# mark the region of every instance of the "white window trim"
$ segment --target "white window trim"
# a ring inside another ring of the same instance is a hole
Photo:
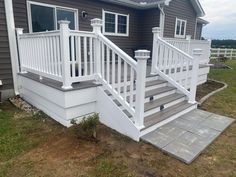
[[[175,32],[174,37],[177,38],[185,38],[186,36],[186,30],[187,24],[187,20],[183,20],[183,19],[176,18],[175,28]],[[179,35],[175,33],[177,32],[177,22],[180,21],[181,22],[180,25],[180,34],[181,34],[182,30],[181,26],[182,28],[182,22],[186,22],[185,23],[184,31],[184,35]]]
[[[60,6],[44,3],[37,2],[31,1],[27,1],[27,11],[28,21],[29,33],[33,33],[32,21],[31,10],[30,6],[31,4],[36,5],[48,7],[55,8],[53,9],[58,9],[70,11],[75,13],[74,22],[75,26],[75,30],[79,30],[78,17],[78,9],[66,7]],[[55,18],[54,26],[56,30],[57,28],[57,19],[56,10],[54,12],[54,20]]]
[[[103,26],[103,30],[102,30],[104,35],[113,36],[123,36],[128,37],[129,35],[129,14],[123,14],[107,11],[106,12],[103,8],[102,12]],[[105,32],[105,13],[107,13],[114,14],[115,16],[115,33],[113,33]],[[118,18],[119,14],[121,16],[126,16],[127,18],[127,29],[126,34],[118,33]]]

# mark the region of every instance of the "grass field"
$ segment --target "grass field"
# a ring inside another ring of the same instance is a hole
[[[137,143],[116,133],[102,125],[99,124],[98,135],[99,142],[91,142],[78,138],[75,128],[67,129],[58,124],[43,114],[32,116],[13,107],[10,103],[6,102],[0,106],[1,111],[0,114],[0,177],[75,177],[79,176],[88,177],[131,177],[136,176],[141,177],[145,176],[150,177],[236,177],[236,127],[235,123],[226,130],[213,144],[208,147],[198,159],[188,166],[164,154],[152,146],[142,142]],[[226,82],[229,86],[227,89],[210,98],[202,107],[202,109],[230,117],[236,119],[236,61],[229,61],[227,64],[231,66],[234,70],[212,70],[209,76],[210,78]]]

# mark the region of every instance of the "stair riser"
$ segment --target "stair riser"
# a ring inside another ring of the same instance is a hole
[[[152,85],[154,86],[149,86],[145,88],[145,91],[148,91],[160,88],[167,86],[167,83],[161,83],[163,84]]]
[[[184,97],[182,98],[181,98],[171,102],[164,105],[165,109],[166,109],[179,103],[185,100],[187,98]],[[160,112],[160,107],[157,107],[157,108],[150,110],[144,113],[144,117],[145,117],[149,116],[158,112]]]
[[[176,119],[185,114],[186,114],[191,111],[197,108],[197,104],[193,105],[190,107],[180,112],[179,113],[172,116],[165,120],[150,127],[140,132],[140,137],[145,135],[164,125],[167,124],[172,121]]]
[[[146,78],[146,82],[151,81],[158,80],[159,78],[159,76],[156,76],[152,77],[148,77]]]
[[[176,90],[173,90],[169,91],[156,95],[153,96],[154,99],[152,100],[155,101],[157,99],[159,99],[163,97],[168,96],[172,94],[176,93]],[[150,97],[146,98],[145,99],[145,103],[150,102]]]

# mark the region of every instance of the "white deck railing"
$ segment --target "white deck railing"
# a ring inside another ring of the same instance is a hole
[[[91,80],[95,78],[94,63],[94,56],[93,43],[95,36],[93,32],[73,31],[68,28],[69,21],[60,21],[60,30],[45,32],[23,34],[21,29],[17,29],[18,46],[19,50],[20,66],[21,72],[30,72],[38,75],[44,77],[52,79],[63,82],[63,88],[67,89],[72,88],[72,83],[79,82],[87,80]]]
[[[154,37],[153,42],[152,68],[152,73],[154,74],[158,73],[162,77],[173,85],[177,88],[187,96],[188,96],[190,102],[195,102],[196,90],[198,77],[199,63],[200,57],[202,53],[202,49],[195,49],[192,55],[188,54],[186,50],[190,51],[190,50],[185,43],[180,47],[179,43],[179,48],[166,41],[160,37],[161,32],[159,28],[153,28]],[[188,89],[190,84],[190,91]],[[182,47],[183,50],[180,49]]]
[[[202,54],[199,62],[201,63],[199,64],[208,64],[210,59],[210,58],[211,40],[192,40],[190,36],[187,36],[189,37],[185,39],[167,38],[163,38],[164,40],[177,48],[190,55],[191,56],[193,56],[193,50],[196,49],[202,49]]]
[[[216,59],[222,56],[227,58],[231,60],[234,59],[236,59],[236,49],[219,48],[218,48],[212,48],[211,51],[211,57],[209,58],[214,59]]]
[[[137,62],[133,59],[108,39],[101,33],[102,21],[99,19],[93,19],[91,24],[93,27],[93,32],[88,32],[69,30],[69,21],[60,21],[60,30],[28,34],[23,34],[23,29],[17,29],[18,46],[19,52],[20,68],[21,72],[30,72],[39,75],[40,78],[44,77],[59,81],[63,83],[62,89],[71,89],[73,83],[89,80],[96,80],[103,83],[103,87],[111,93],[114,99],[118,100],[123,107],[132,115],[133,120],[137,127],[143,128],[145,86],[147,58],[150,58],[150,51],[135,51]]]

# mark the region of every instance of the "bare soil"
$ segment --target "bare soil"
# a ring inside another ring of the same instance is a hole
[[[199,86],[198,85],[196,99],[198,101],[205,96],[210,93],[220,88],[224,87],[224,84],[223,84],[209,80],[207,82]]]
[[[29,150],[24,152],[8,161],[0,162],[0,167],[5,168],[5,177],[22,177],[27,176],[42,177],[69,177],[82,176],[111,177],[115,176],[120,177],[124,176],[168,177],[176,176],[180,177],[203,176],[212,176],[217,177],[236,175],[236,147],[235,134],[231,131],[236,128],[234,125],[224,134],[197,159],[192,165],[188,166],[169,156],[152,146],[143,142],[137,143],[130,139],[119,134],[103,125],[99,125],[97,133],[98,138],[97,142],[80,139],[78,134],[78,129],[72,128],[66,129],[52,120],[41,116],[34,124],[38,129],[34,127],[26,127],[28,138],[34,141],[36,137],[40,140],[37,146]],[[23,112],[18,110],[8,103],[2,107],[3,111],[13,112],[20,126],[27,126],[25,125],[20,125],[20,121],[36,121]],[[227,159],[232,159],[231,163],[227,163]],[[225,145],[230,143],[229,148]],[[224,148],[231,149],[226,151]]]

